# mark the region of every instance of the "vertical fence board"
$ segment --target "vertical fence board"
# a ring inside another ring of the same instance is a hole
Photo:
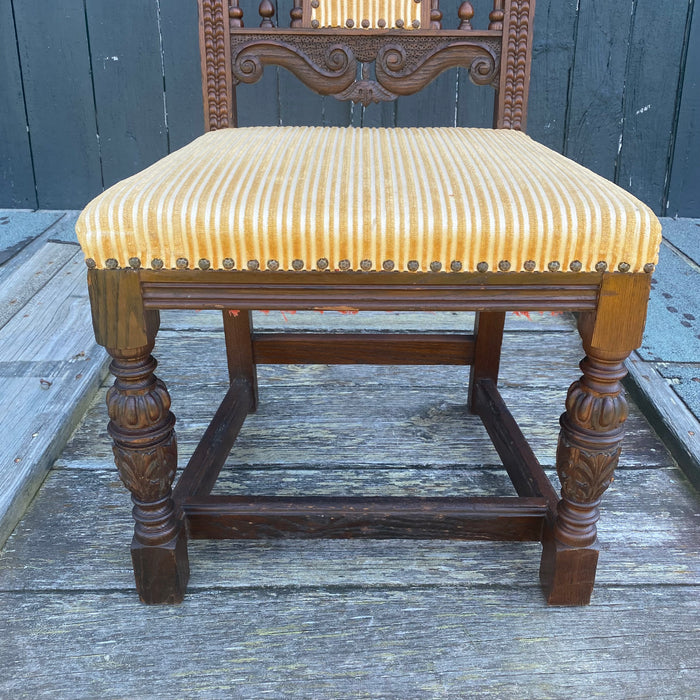
[[[156,0],[122,0],[116,3],[111,0],[91,0],[87,4],[87,17],[92,59],[95,100],[102,158],[104,186],[108,186],[141,170],[167,154],[167,137],[164,111],[163,80]]]
[[[667,214],[673,216],[700,217],[700,2],[695,0],[691,25],[683,86],[669,188]]]
[[[190,0],[158,0],[163,53],[163,62],[167,120],[170,151],[177,150],[205,131],[201,83],[198,28],[198,14],[197,3]]]
[[[576,0],[538,0],[536,9],[531,84],[530,86],[527,131],[534,139],[559,152],[564,151],[568,91],[574,58],[577,5]]]
[[[3,97],[0,101],[0,208],[36,208],[37,204],[25,108],[20,66],[14,27],[11,0],[0,0],[0,81]]]
[[[686,3],[661,3],[656,0],[637,0],[633,31],[630,37],[630,48],[626,82],[623,134],[617,176],[617,183],[651,206],[658,215],[662,212],[675,112],[683,45],[681,41],[674,41],[672,37],[683,37],[687,21],[688,7]]]
[[[565,154],[581,164],[610,179],[614,178],[619,145],[622,134],[624,81],[629,33],[634,0],[622,0],[612,3],[607,0],[580,0],[578,30],[572,77]]]
[[[83,3],[79,0],[63,0],[56,2],[41,0],[22,0],[14,3],[28,120],[35,168],[38,204],[42,208],[80,208],[102,189],[101,173]]]

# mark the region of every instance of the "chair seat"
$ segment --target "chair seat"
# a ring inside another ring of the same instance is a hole
[[[617,186],[516,131],[454,128],[251,127],[210,132],[101,194],[84,209],[76,228],[89,267],[211,268],[215,269],[477,271],[616,270],[638,272],[656,262],[661,236],[660,224],[648,207]]]

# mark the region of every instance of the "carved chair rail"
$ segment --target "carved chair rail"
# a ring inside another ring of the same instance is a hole
[[[344,27],[319,26],[312,12],[325,0],[293,0],[289,28],[279,28],[274,25],[274,8],[269,0],[262,0],[259,7],[260,27],[245,27],[243,12],[236,0],[203,0],[200,30],[202,35],[205,120],[210,130],[236,125],[234,92],[237,85],[253,83],[260,79],[267,64],[284,67],[317,93],[366,105],[418,92],[444,71],[456,67],[465,68],[474,84],[492,86],[496,91],[495,126],[502,128],[525,129],[534,0],[494,0],[487,30],[473,30],[471,22],[475,14],[471,3],[463,2],[458,11],[458,28],[442,29],[442,16],[437,0],[413,0],[420,6],[420,17],[408,25],[399,17],[391,27],[380,17],[373,26],[367,18],[347,18]]]

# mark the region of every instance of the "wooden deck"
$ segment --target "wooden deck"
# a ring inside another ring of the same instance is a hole
[[[0,656],[0,697],[117,697],[347,697],[390,698],[697,697],[700,680],[700,550],[697,497],[637,408],[632,406],[622,467],[604,502],[598,584],[590,608],[547,608],[536,582],[540,548],[537,544],[391,541],[192,542],[192,577],[185,602],[179,607],[149,607],[139,604],[133,589],[128,546],[131,534],[130,501],[112,466],[104,403],[105,383],[0,557],[0,629],[4,642]],[[249,417],[217,489],[246,493],[421,494],[512,493],[484,430],[465,410],[466,368],[262,367],[260,412]],[[537,315],[508,318],[502,390],[544,465],[553,464],[557,420],[568,384],[577,376],[581,349],[569,318]],[[190,454],[227,384],[219,314],[170,312],[164,315],[157,348],[160,375],[171,388],[182,460]],[[271,328],[338,327],[350,321],[358,328],[462,329],[470,323],[470,314],[362,314],[351,318],[335,314],[259,315],[257,325]],[[524,351],[535,340],[537,354]]]
[[[116,475],[106,430],[105,382],[91,399],[104,371],[104,357],[92,344],[80,256],[70,244],[49,242],[60,232],[60,213],[0,271],[2,449],[0,506],[5,507],[5,523],[16,520],[52,463],[49,475],[0,554],[0,698],[106,698],[356,698],[685,698],[698,697],[700,684],[700,500],[636,405],[632,404],[621,468],[605,497],[599,532],[601,556],[592,606],[585,608],[547,608],[538,586],[539,544],[427,541],[197,541],[190,543],[191,579],[185,603],[174,607],[147,607],[137,602],[130,565],[130,498]],[[513,494],[480,421],[465,411],[467,368],[264,366],[260,372],[261,408],[247,420],[216,491],[268,494],[404,495]],[[508,317],[501,386],[505,398],[552,478],[558,419],[569,383],[579,375],[580,344],[570,317],[533,314]],[[156,350],[160,375],[171,387],[182,465],[187,460],[226,388],[226,362],[219,314],[165,312]],[[272,314],[255,316],[257,326],[272,330],[324,329],[462,331],[473,323],[471,314]],[[77,421],[84,418],[56,460],[73,419]]]

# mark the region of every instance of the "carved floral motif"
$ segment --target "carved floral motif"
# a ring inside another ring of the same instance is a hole
[[[174,430],[167,441],[145,449],[134,449],[126,448],[114,443],[113,450],[116,464],[122,481],[137,500],[145,502],[152,502],[169,495],[172,483],[175,476],[177,465],[177,445]]]
[[[611,484],[621,451],[620,446],[611,451],[597,452],[590,452],[569,443],[564,435],[560,435],[557,453],[557,469],[562,487],[562,495],[567,499],[577,503],[591,503],[598,500]]]

